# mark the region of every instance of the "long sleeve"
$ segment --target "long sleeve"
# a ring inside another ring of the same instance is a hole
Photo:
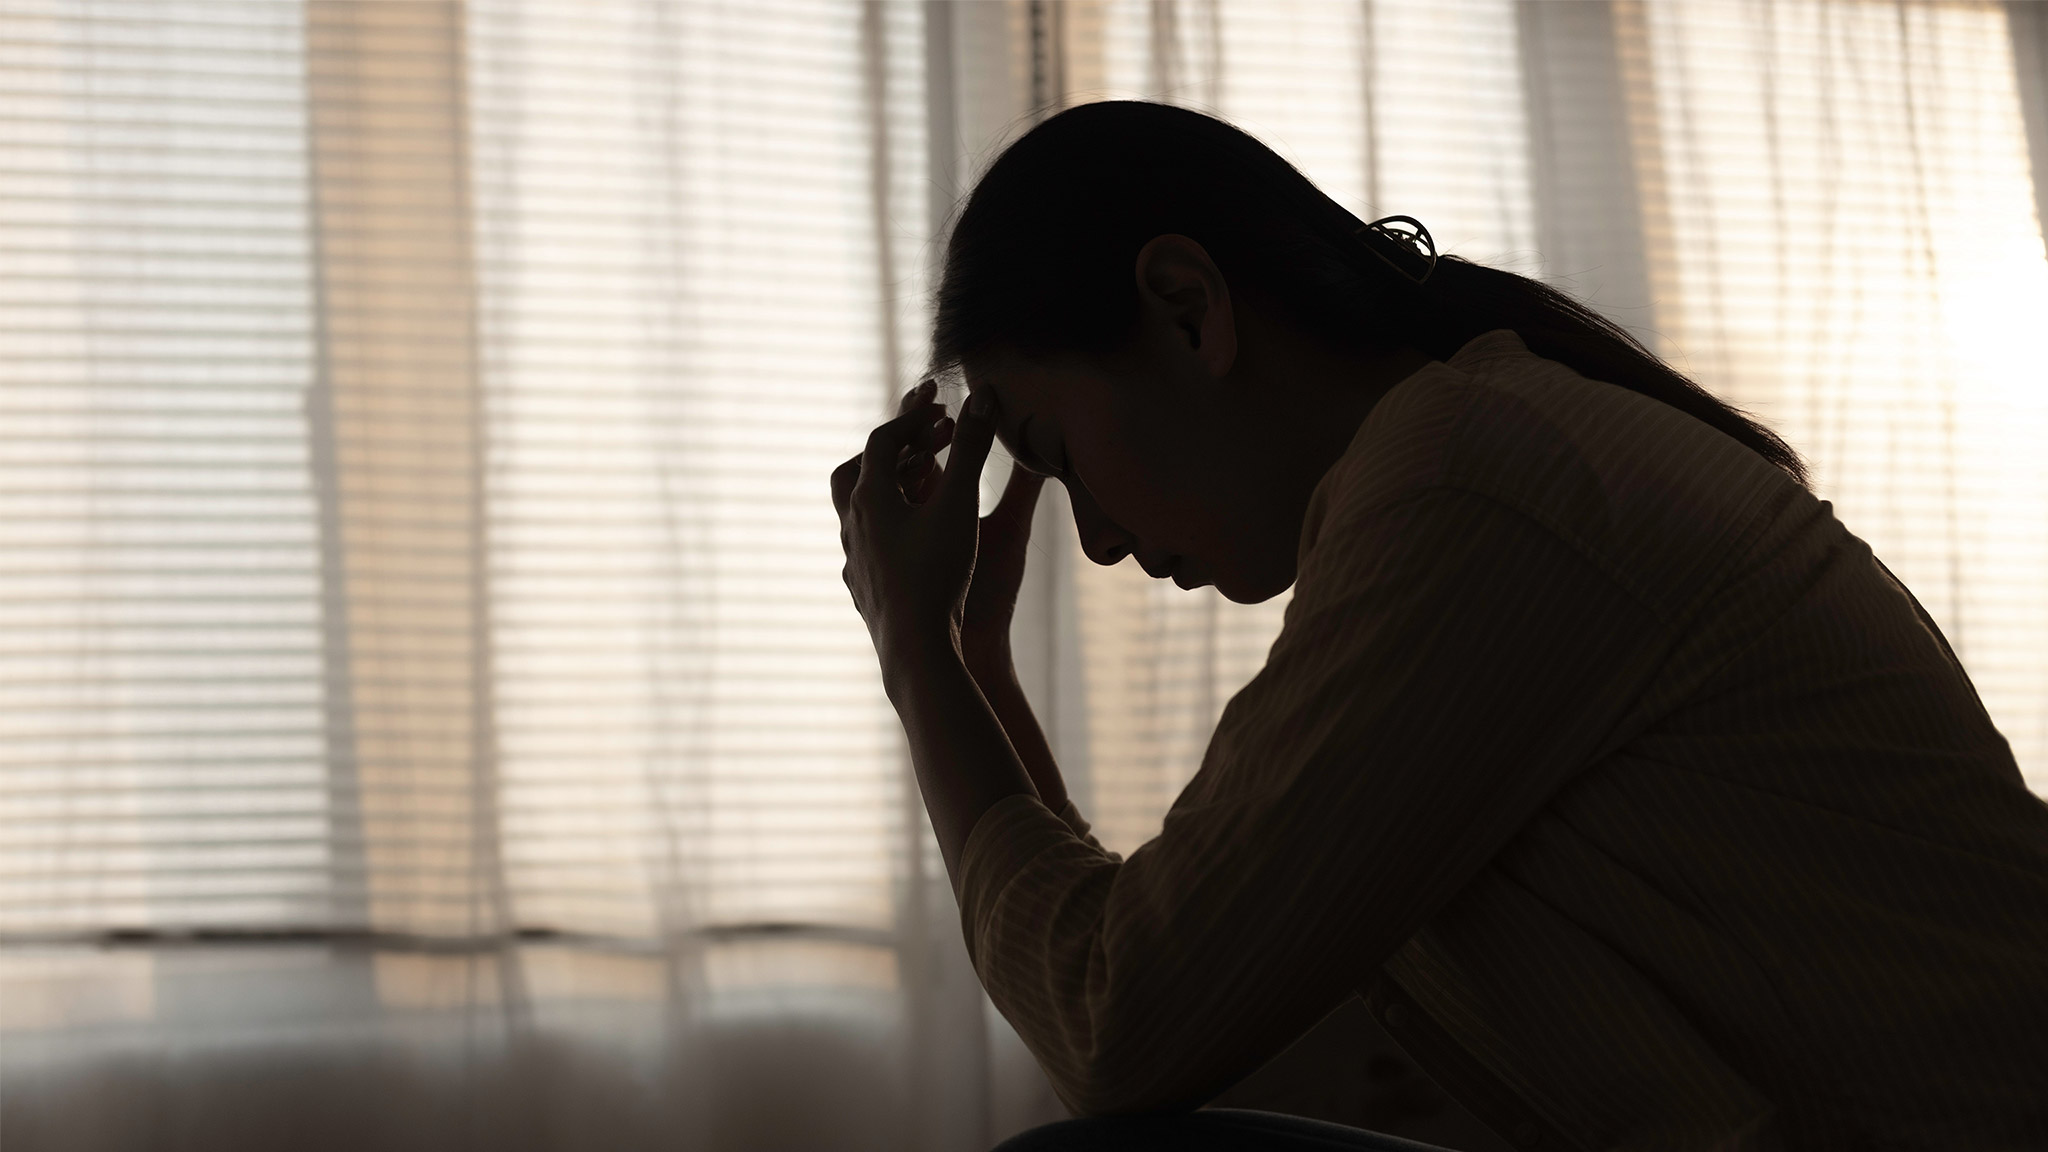
[[[1318,507],[1287,621],[1264,670],[1226,708],[1199,772],[1169,813],[1159,836],[1119,862],[1028,795],[994,806],[974,828],[963,855],[961,893],[967,945],[987,991],[1031,1049],[1068,1105],[1086,1115],[1197,1106],[1273,1055],[1363,983],[1506,842],[1563,782],[1595,756],[1669,647],[1668,625],[1563,533],[1489,496],[1437,485],[1380,503]]]

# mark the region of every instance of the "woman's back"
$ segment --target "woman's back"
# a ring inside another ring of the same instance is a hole
[[[1655,667],[1637,683],[1589,768],[1562,784],[1455,902],[1388,965],[1432,1021],[1485,1020],[1463,1047],[1489,1050],[1525,1096],[1554,1096],[1553,1108],[1610,1132],[1680,1114],[1769,1116],[1796,1147],[1850,1132],[1934,1146],[1996,1145],[2048,1124],[2048,805],[2028,793],[2009,752],[1930,620],[1828,508],[1754,455],[1668,408],[1533,357],[1505,333],[1480,338],[1457,357],[1467,381],[1411,403],[1460,411],[1439,479],[1516,505],[1573,541],[1656,621],[1643,638]],[[1384,456],[1400,422],[1422,429],[1443,417],[1403,412],[1394,393],[1372,454]],[[1509,919],[1528,944],[1501,948]]]

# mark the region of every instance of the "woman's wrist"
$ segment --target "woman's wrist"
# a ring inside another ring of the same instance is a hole
[[[961,646],[963,663],[1002,724],[1011,743],[1019,755],[1043,802],[1057,813],[1066,800],[1066,790],[1052,752],[1017,675],[1006,628],[999,635],[992,634],[981,644],[973,636],[963,636]]]
[[[939,627],[893,629],[875,634],[875,644],[880,662],[885,691],[891,700],[900,704],[904,693],[911,692],[932,677],[964,666],[960,647],[950,628]]]
[[[1015,680],[1014,662],[1007,632],[1005,629],[999,637],[991,638],[963,635],[960,644],[961,657],[978,684],[986,686]]]

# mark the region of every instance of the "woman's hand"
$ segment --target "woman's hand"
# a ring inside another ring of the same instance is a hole
[[[1000,502],[980,524],[978,550],[960,629],[961,652],[972,674],[986,686],[993,678],[1014,676],[1010,639],[1012,622],[1026,562],[1034,510],[1044,478],[1019,466],[1013,466]]]
[[[1013,675],[1010,631],[1025,566],[1034,510],[1044,478],[1023,468],[1013,466],[999,505],[980,521],[971,580],[958,628],[961,654],[978,681],[988,685],[991,679]],[[950,439],[951,431],[941,422],[930,451],[905,450],[898,466],[898,480],[907,501],[921,505],[939,482],[942,473],[934,453]],[[907,393],[898,409],[901,416],[929,402],[932,392],[920,387]]]
[[[1058,812],[1068,797],[1053,754],[1016,678],[1008,637],[1025,564],[1034,507],[1043,479],[1021,467],[1013,469],[1001,501],[987,519],[976,521],[980,472],[996,423],[993,412],[968,411],[947,468],[937,466],[934,453],[954,438],[954,430],[931,403],[934,389],[924,385],[905,396],[896,419],[876,430],[867,452],[834,472],[833,490],[848,558],[845,578],[872,631],[889,693],[905,719],[914,752],[939,735],[913,722],[925,697],[944,692],[948,672],[966,672],[978,700],[993,711],[1009,749],[1043,802]],[[893,463],[893,475],[872,506],[865,503],[869,458]],[[958,539],[961,524],[967,526],[967,561],[962,575]],[[921,786],[951,794],[951,784],[925,778],[920,767]],[[945,550],[928,558],[916,551],[921,542]],[[935,520],[919,527],[916,518],[927,511]],[[948,801],[933,811],[936,829]]]
[[[976,568],[979,474],[992,442],[996,422],[986,392],[970,397],[957,428],[934,401],[935,385],[929,380],[906,396],[898,416],[874,429],[863,452],[834,470],[831,486],[847,560],[843,576],[888,671],[894,653],[915,647],[942,643],[959,651],[969,586]],[[950,443],[953,454],[944,470],[936,468],[935,453]]]

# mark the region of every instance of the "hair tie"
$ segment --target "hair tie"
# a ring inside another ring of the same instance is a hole
[[[1431,234],[1419,221],[1409,216],[1397,215],[1380,218],[1362,226],[1355,231],[1369,250],[1406,278],[1419,285],[1427,280],[1437,264],[1438,256]]]

